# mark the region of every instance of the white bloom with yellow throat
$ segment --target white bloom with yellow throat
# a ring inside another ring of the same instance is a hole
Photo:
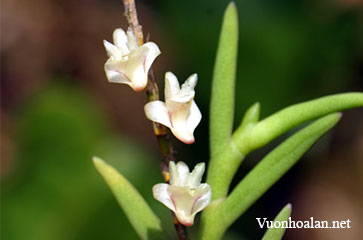
[[[104,40],[104,45],[109,57],[104,66],[105,72],[109,82],[127,84],[134,90],[138,92],[143,90],[147,84],[148,78],[148,72],[156,57],[161,53],[157,45],[152,42],[148,42],[140,46],[139,42],[131,28],[129,28],[126,35],[124,30],[120,28],[114,30],[113,37],[114,44]]]
[[[180,223],[186,226],[190,226],[194,224],[194,218],[196,214],[204,209],[211,201],[211,189],[209,185],[205,183],[201,184],[201,180],[205,169],[205,164],[201,163],[197,164],[191,174],[187,165],[183,162],[179,162],[176,164],[172,160],[169,164],[170,178],[170,184],[163,183],[154,185],[153,189],[153,194],[154,198],[162,203],[174,212]]]
[[[169,128],[176,138],[189,145],[195,141],[193,134],[194,130],[201,120],[202,116],[201,113],[194,100],[195,93],[194,89],[197,82],[197,74],[193,74],[186,80],[184,84],[180,87],[178,80],[174,74],[168,71],[165,75],[165,102],[159,101],[153,101],[146,104],[144,108],[146,116],[150,120],[164,125]]]

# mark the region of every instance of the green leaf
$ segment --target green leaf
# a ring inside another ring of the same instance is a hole
[[[363,93],[346,93],[342,94],[332,95],[301,103],[290,106],[266,118],[258,123],[251,129],[245,129],[243,124],[237,129],[233,135],[233,139],[240,151],[245,155],[252,151],[265,145],[282,134],[304,122],[335,112],[351,108],[363,106]]]
[[[238,44],[238,19],[237,10],[235,5],[232,1],[228,6],[225,12],[219,42],[215,64],[213,77],[211,98],[210,119],[210,136],[211,156],[215,155],[219,150],[223,149],[223,146],[230,137],[232,133],[233,124],[234,106],[235,80]]]
[[[260,105],[257,101],[257,103],[253,104],[246,112],[243,118],[242,122],[240,126],[240,128],[244,130],[245,129],[249,127],[251,127],[258,122],[259,118],[260,110]]]
[[[228,227],[240,216],[276,182],[297,162],[300,158],[318,139],[338,122],[341,116],[341,113],[334,113],[321,118],[317,120],[308,126],[291,136],[272,151],[257,164],[250,172],[235,188],[223,203],[212,209],[206,209],[204,213],[209,218],[202,218],[202,239],[220,239]]]
[[[258,199],[297,162],[300,158],[318,139],[338,122],[341,116],[341,113],[334,113],[321,118],[317,120],[308,126],[293,135],[282,143],[261,160],[261,161],[236,187],[224,203],[223,210],[226,213],[225,218],[228,225],[232,224],[236,219]]]
[[[217,156],[216,156],[210,160],[208,169],[207,180],[206,182],[211,186],[212,192],[212,200],[214,200],[226,197],[228,192],[229,186],[239,165],[244,157],[233,142],[231,140],[225,147],[223,152]]]
[[[269,228],[265,233],[262,239],[263,240],[281,240],[284,234],[286,229],[282,227],[280,228]],[[287,221],[291,214],[291,204],[287,204],[278,214],[275,218],[274,221],[275,222],[280,222]]]
[[[225,197],[228,191],[232,179],[245,156],[252,151],[268,143],[275,138],[304,122],[334,112],[355,107],[363,106],[363,93],[343,93],[324,97],[290,106],[270,116],[259,122],[256,122],[259,116],[259,104],[257,103],[248,109],[240,126],[233,135],[233,140],[229,141],[222,151],[219,151],[217,156],[212,157],[208,173],[207,181],[211,186],[213,190],[213,200]]]
[[[133,185],[111,166],[107,164],[102,160],[94,156],[93,161],[95,166],[110,188],[127,217],[141,239],[168,239],[164,234],[159,218],[155,215],[146,202],[143,198],[133,186]]]
[[[210,148],[211,158],[209,162],[207,177],[207,181],[210,185],[212,189],[212,199],[223,197],[227,194],[229,182],[233,178],[233,174],[229,174],[222,170],[232,167],[236,163],[240,162],[243,157],[240,152],[231,141],[232,130],[233,126],[234,104],[235,81],[238,40],[238,19],[237,10],[235,5],[232,1],[228,6],[225,11],[219,42],[216,59],[213,78],[210,114]],[[219,179],[220,170],[225,173],[226,179]],[[225,162],[227,159],[228,163]]]

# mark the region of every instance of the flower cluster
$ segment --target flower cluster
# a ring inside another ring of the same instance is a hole
[[[201,113],[194,100],[195,93],[194,88],[197,82],[197,74],[191,75],[181,87],[175,75],[169,71],[165,75],[165,102],[159,101],[148,102],[145,106],[145,114],[149,120],[162,124],[169,128],[176,138],[189,145],[195,141],[193,134],[194,130],[201,120]],[[114,45],[104,39],[104,45],[109,57],[104,66],[105,72],[109,82],[125,84],[129,85],[132,89],[138,92],[143,90],[146,86],[148,81],[148,73],[151,66],[157,56],[161,53],[158,46],[152,42],[148,42],[140,46],[140,45],[133,31],[129,28],[126,32],[119,28],[114,31],[113,36]]]
[[[161,53],[158,46],[151,41],[141,45],[130,27],[126,32],[118,27],[113,34],[113,44],[104,39],[104,46],[109,57],[104,66],[106,75],[109,82],[125,84],[129,85],[134,91],[139,92],[145,88],[148,82],[148,73],[152,64],[156,58]],[[201,113],[194,100],[195,93],[194,89],[197,82],[197,74],[191,75],[181,87],[177,78],[172,72],[165,73],[165,102],[159,101],[152,101],[146,104],[144,108],[146,117],[150,120],[161,124],[169,128],[176,138],[189,145],[195,141],[193,133],[200,121],[202,117]],[[198,164],[190,174],[187,164],[181,162],[175,163],[171,161],[169,166],[170,174],[170,184],[158,184],[153,187],[153,197],[161,202],[173,211],[180,222],[184,225],[189,226],[193,225],[195,215],[209,204],[211,199],[211,187],[207,184],[201,184],[201,179],[205,169],[204,163]]]

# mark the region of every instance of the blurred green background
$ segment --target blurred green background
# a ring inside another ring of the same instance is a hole
[[[51,0],[17,1],[3,0],[1,13],[1,240],[92,239],[137,239],[136,235],[105,184],[92,165],[91,157],[96,155],[111,163],[132,182],[171,229],[169,211],[152,198],[151,187],[162,180],[159,170],[160,156],[150,122],[144,117],[143,108],[146,98],[144,93],[135,93],[127,86],[107,83],[102,67],[107,57],[102,44],[103,39],[110,40],[115,27],[126,27],[121,0]],[[329,94],[363,90],[363,25],[362,2],[358,0],[271,0],[236,0],[240,23],[236,97],[236,127],[248,106],[258,101],[262,104],[262,118],[291,104]],[[287,202],[293,203],[292,219],[305,220],[311,217],[321,220],[352,220],[352,229],[292,229],[287,231],[286,239],[359,239],[363,234],[363,196],[361,191],[363,180],[363,114],[361,109],[346,111],[341,122],[310,151],[306,156],[242,217],[231,228],[225,239],[259,239],[265,231],[257,226],[256,216],[272,219]],[[199,81],[196,90],[196,101],[203,114],[202,122],[195,132],[196,144],[185,146],[175,141],[178,159],[186,162],[192,167],[195,163],[208,160],[208,115],[211,81],[216,48],[223,12],[229,1],[188,0],[184,1],[157,0],[153,1],[139,0],[137,4],[139,17],[145,34],[158,44],[162,52],[153,65],[160,89],[163,89],[164,72],[173,71],[182,83],[192,73],[198,73]],[[235,179],[234,185],[269,151],[284,138],[280,138],[249,156],[242,165]]]

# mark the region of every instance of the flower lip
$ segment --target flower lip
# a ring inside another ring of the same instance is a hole
[[[135,92],[139,92],[143,91],[145,87],[142,85],[133,85],[133,87],[132,87]]]
[[[191,139],[184,139],[184,143],[189,144],[193,144],[195,141],[194,137],[189,138]]]
[[[178,219],[179,220],[182,225],[183,223],[183,225],[188,227],[193,226],[194,222],[194,218],[193,220],[187,220],[181,221]]]
[[[133,88],[135,92],[140,92],[144,90],[144,87],[142,86],[138,86]]]
[[[183,142],[183,143],[188,144],[193,144],[195,142],[195,138],[194,137],[192,133],[191,135],[187,129],[178,130],[178,128],[176,127],[174,127],[174,131],[172,131],[176,138]]]

